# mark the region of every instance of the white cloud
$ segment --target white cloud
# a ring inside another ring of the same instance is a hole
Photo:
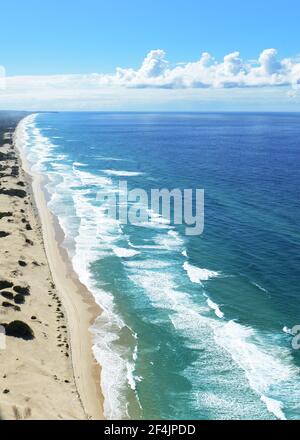
[[[166,58],[166,53],[162,50],[153,50],[149,52],[138,69],[118,67],[114,74],[103,74],[99,73],[83,75],[68,75],[21,77],[12,77],[8,79],[11,85],[17,87],[21,84],[27,83],[36,88],[43,86],[58,88],[69,86],[82,88],[111,87],[115,86],[133,88],[149,87],[158,88],[225,88],[260,87],[290,85],[294,86],[300,82],[300,60],[288,58],[279,61],[276,49],[265,49],[259,56],[257,60],[244,61],[238,51],[227,54],[222,61],[218,61],[208,53],[204,52],[198,61],[186,63],[172,67]]]
[[[168,104],[172,108],[172,101],[186,98],[190,106],[191,102],[203,99],[207,102],[209,98],[213,99],[231,100],[239,96],[252,101],[253,96],[257,101],[265,96],[269,99],[277,87],[276,95],[281,103],[284,99],[296,102],[300,85],[300,58],[289,58],[279,59],[276,50],[272,48],[263,50],[256,60],[243,60],[239,52],[235,51],[224,56],[223,60],[217,60],[210,54],[205,52],[195,61],[172,65],[167,59],[166,53],[160,49],[150,51],[137,69],[117,67],[113,74],[100,74],[102,73],[43,76],[18,76],[6,78],[6,86],[4,90],[0,90],[0,108],[20,107],[29,108],[100,108],[122,108],[136,105],[139,109],[143,101],[147,102]],[[249,90],[247,97],[243,90]]]
[[[276,73],[281,70],[281,65],[282,64],[277,61],[277,51],[274,49],[266,49],[261,53],[259,58],[259,62],[261,65],[261,70],[262,74],[269,75],[271,75]]]
[[[139,69],[135,70],[131,68],[117,68],[115,74],[109,75],[98,75],[98,83],[102,86],[144,87],[165,88],[225,88],[260,87],[290,85],[294,85],[300,82],[300,60],[290,58],[279,60],[275,48],[263,50],[256,61],[243,61],[238,51],[227,54],[222,61],[217,61],[208,53],[203,53],[198,61],[186,63],[172,68],[166,58],[165,52],[161,50],[153,50],[147,55]]]
[[[0,65],[0,90],[3,89],[5,89],[6,84],[5,77],[5,69],[4,67]]]

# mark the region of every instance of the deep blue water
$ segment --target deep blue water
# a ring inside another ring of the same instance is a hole
[[[66,236],[64,244],[82,281],[87,284],[104,311],[93,327],[96,357],[103,367],[102,386],[105,396],[105,410],[108,417],[201,419],[236,418],[244,419],[299,418],[300,390],[300,362],[299,351],[292,349],[289,329],[300,322],[299,282],[300,244],[298,225],[300,218],[299,186],[300,168],[300,114],[94,113],[51,113],[27,119],[24,149],[36,170],[47,176],[46,188],[52,198],[48,206],[58,218]],[[100,191],[110,195],[114,193],[120,180],[126,180],[129,188],[142,188],[148,192],[153,188],[203,188],[205,192],[205,222],[203,235],[186,237],[183,227],[158,222],[142,226],[122,225],[106,216],[96,195]]]

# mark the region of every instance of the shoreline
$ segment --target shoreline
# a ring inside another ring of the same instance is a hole
[[[57,219],[50,211],[47,205],[46,192],[44,185],[45,177],[32,171],[30,167],[20,144],[21,140],[16,137],[25,118],[23,118],[16,127],[13,136],[13,144],[21,166],[31,192],[32,199],[42,232],[43,244],[46,254],[48,263],[56,289],[66,312],[66,318],[70,341],[70,352],[76,386],[87,419],[104,420],[103,405],[104,399],[101,389],[100,381],[101,367],[94,357],[92,334],[89,330],[91,326],[102,311],[85,285],[81,283],[73,267],[66,250],[62,245],[64,234]]]

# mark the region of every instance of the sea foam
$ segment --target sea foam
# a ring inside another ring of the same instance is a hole
[[[221,274],[218,272],[206,269],[204,269],[194,266],[187,262],[184,262],[183,267],[184,269],[187,273],[191,282],[201,284],[202,281],[207,281],[212,278],[218,277]]]
[[[145,173],[139,172],[128,171],[120,170],[112,170],[106,169],[108,170],[102,170],[103,173],[111,176],[124,177],[132,177],[141,176]]]
[[[217,317],[222,318],[224,317],[224,313],[222,312],[217,304],[211,300],[212,299],[207,298],[207,303],[209,307],[213,310],[214,310],[215,313]]]
[[[113,247],[113,251],[118,257],[123,258],[128,258],[133,257],[139,254],[139,251],[138,251],[131,249],[118,247],[114,246],[116,247]]]

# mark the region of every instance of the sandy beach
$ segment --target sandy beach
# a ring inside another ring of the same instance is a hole
[[[103,419],[103,399],[100,389],[100,369],[94,358],[92,351],[92,339],[89,328],[101,311],[87,290],[78,280],[64,251],[58,243],[64,238],[47,207],[45,195],[42,189],[42,177],[31,173],[24,157],[20,158],[20,151],[15,146],[16,138],[12,130],[1,133],[0,146],[0,240],[1,247],[0,262],[0,325],[4,326],[6,334],[4,347],[0,348],[0,419]]]

